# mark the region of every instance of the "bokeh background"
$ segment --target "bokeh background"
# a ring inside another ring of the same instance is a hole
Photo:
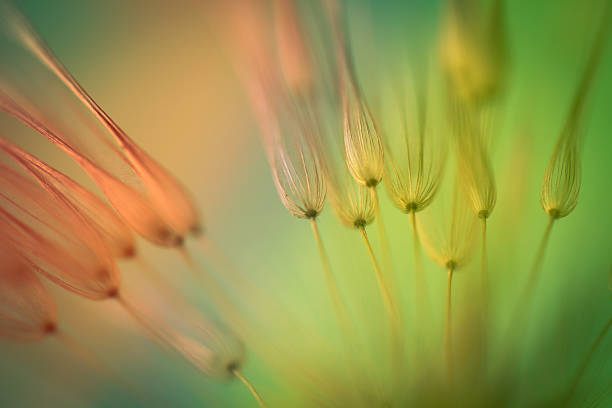
[[[237,266],[279,303],[334,342],[334,320],[309,225],[290,216],[277,197],[254,118],[221,36],[216,30],[220,23],[214,2],[117,1],[93,2],[59,0],[52,2],[23,0],[16,3],[66,66],[97,101],[129,135],[189,187],[203,212],[207,231]],[[490,271],[499,320],[514,299],[532,261],[547,219],[538,202],[543,173],[562,127],[599,19],[600,2],[515,0],[506,2],[511,64],[509,90],[492,155],[499,191],[498,206],[490,221]],[[612,254],[612,124],[609,113],[612,102],[612,47],[608,45],[587,107],[588,128],[583,151],[583,179],[578,208],[554,227],[535,304],[536,328],[529,338],[530,349],[516,359],[529,361],[532,353],[548,350],[566,381],[612,312],[612,299],[608,284]],[[256,405],[241,384],[209,380],[146,338],[118,306],[110,302],[89,302],[48,285],[57,301],[61,326],[138,387],[177,407],[247,407]],[[36,344],[0,343],[0,407],[59,406],[136,406],[139,402],[110,379],[88,367],[52,339]],[[444,1],[347,1],[350,33],[360,79],[372,100],[388,97],[389,75],[401,61],[435,48]],[[352,298],[351,308],[363,331],[375,330],[381,312],[368,257],[357,233],[341,226],[329,207],[321,215],[321,230],[344,293]],[[86,175],[45,139],[2,115],[0,133],[91,187]],[[407,297],[412,271],[409,221],[383,193],[382,207],[391,238],[393,261]],[[201,309],[210,311],[178,254],[140,242],[143,253]],[[266,365],[266,356],[250,355],[244,370],[272,406],[289,406],[296,393]],[[612,342],[606,341],[583,382],[598,391],[612,375]],[[300,337],[278,324],[274,337],[296,345],[296,353],[310,350],[313,367],[333,365],[319,354],[315,340]],[[446,274],[426,259],[431,300],[442,322]],[[457,310],[468,301],[467,287],[479,272],[476,264],[457,276],[454,297]],[[145,278],[135,265],[121,264],[126,288],[138,293]],[[275,313],[257,304],[248,305],[267,331]],[[525,381],[541,380],[538,370],[527,371]],[[563,339],[554,337],[559,326],[565,327]],[[11,64],[10,55],[2,55],[1,64]]]

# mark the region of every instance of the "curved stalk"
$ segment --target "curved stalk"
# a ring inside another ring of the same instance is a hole
[[[395,277],[393,270],[391,259],[391,254],[389,241],[385,226],[383,220],[380,205],[378,191],[376,187],[371,187],[371,192],[374,199],[375,211],[375,218],[378,224],[377,228],[383,256],[384,269],[394,281]]]
[[[248,389],[256,400],[260,406],[262,408],[267,408],[267,406],[260,395],[255,388],[238,369],[233,369],[232,372]]]
[[[421,321],[421,313],[424,321],[427,319],[429,310],[429,304],[428,289],[423,269],[422,256],[420,248],[420,240],[416,220],[416,212],[411,210],[409,214],[413,238],[413,248],[415,264],[415,295],[417,319]]]
[[[447,365],[448,374],[450,379],[452,379],[452,335],[451,324],[452,286],[452,280],[454,269],[449,267],[447,270],[447,279],[446,302],[446,320],[445,341],[445,345]]]
[[[520,332],[523,327],[520,323],[520,319],[525,315],[525,311],[528,307],[531,301],[535,287],[539,278],[544,256],[555,219],[554,217],[550,217],[548,223],[541,241],[533,264],[529,275],[527,283],[523,289],[518,299],[519,303],[516,308],[512,318],[510,327],[514,329],[515,332]]]
[[[377,281],[383,300],[386,309],[392,321],[396,322],[398,317],[396,307],[389,287],[386,281],[375,255],[364,227],[358,229],[359,230],[366,246],[376,274]]]
[[[392,348],[392,364],[396,382],[400,380],[403,360],[403,343],[401,326],[402,326],[397,309],[390,290],[378,263],[364,227],[360,227],[359,230],[366,246],[374,268],[378,284],[386,310],[389,316],[391,324]]]

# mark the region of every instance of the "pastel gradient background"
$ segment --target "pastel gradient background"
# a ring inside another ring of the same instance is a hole
[[[132,138],[191,189],[205,218],[206,230],[235,263],[282,305],[317,329],[319,335],[327,338],[335,324],[314,242],[306,222],[292,218],[279,201],[249,104],[219,36],[213,28],[215,2],[117,1],[24,1],[16,2],[57,55],[95,99]],[[490,221],[490,269],[495,301],[502,309],[512,304],[534,256],[547,220],[538,200],[543,173],[561,129],[598,22],[597,8],[578,0],[542,1],[507,1],[511,65],[511,79],[502,128],[494,148],[493,159],[499,190],[498,206]],[[529,339],[535,353],[543,343],[554,344],[568,378],[612,312],[612,298],[608,285],[612,256],[612,123],[609,116],[612,99],[612,46],[607,45],[588,107],[588,132],[583,152],[583,177],[580,201],[574,213],[555,224],[536,301],[538,325]],[[158,406],[250,407],[256,404],[239,382],[226,383],[207,379],[170,353],[165,353],[139,331],[126,314],[110,301],[95,304],[49,286],[57,302],[61,326],[139,388],[152,389],[166,401]],[[19,407],[134,406],[139,402],[110,379],[90,369],[53,339],[36,344],[0,343],[0,406]],[[386,74],[405,50],[409,55],[434,46],[443,5],[436,1],[376,1],[348,0],[351,36],[358,70],[368,94],[385,99]],[[363,330],[376,327],[382,310],[366,253],[358,234],[342,227],[330,207],[321,214],[321,230],[344,293],[353,297],[351,308]],[[395,209],[385,194],[381,201],[392,244],[393,261],[406,295],[411,281],[412,255],[408,217]],[[0,133],[91,187],[86,175],[51,144],[25,127],[3,117]],[[144,255],[204,310],[208,308],[178,254],[141,242]],[[266,366],[265,356],[251,355],[244,370],[272,406],[289,406],[295,393]],[[612,375],[612,342],[609,338],[597,355],[596,370],[588,372],[584,382],[599,390]],[[313,366],[333,365],[318,354],[314,339],[299,338],[287,328],[278,327],[273,336],[296,344],[296,351],[311,350]],[[442,320],[445,274],[426,259],[431,299]],[[479,268],[475,264],[458,276],[455,294],[458,309],[470,299],[462,295]],[[126,288],[138,292],[144,278],[134,265],[121,264]],[[252,304],[264,330],[275,313]],[[558,324],[566,327],[567,337],[560,339],[551,334]],[[10,64],[10,56],[2,56],[1,64]],[[529,353],[516,358],[529,360]]]

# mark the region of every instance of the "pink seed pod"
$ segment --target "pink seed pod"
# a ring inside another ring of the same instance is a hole
[[[88,223],[100,234],[104,241],[115,257],[120,258],[130,258],[136,254],[136,245],[133,233],[112,208],[94,194],[67,176],[4,139],[0,138],[0,150],[15,160],[39,182],[50,193],[73,206],[81,212]]]
[[[183,239],[161,215],[155,206],[141,182],[131,183],[129,175],[133,175],[129,168],[121,167],[117,170],[117,166],[121,166],[122,160],[116,161],[109,165],[104,166],[91,154],[85,153],[81,146],[76,146],[73,142],[74,135],[62,134],[53,130],[51,125],[47,124],[36,118],[41,116],[31,105],[26,109],[0,89],[0,109],[14,117],[34,130],[62,149],[86,171],[102,190],[113,206],[128,225],[144,238],[157,245],[172,247],[182,245]],[[35,111],[35,115],[28,113]],[[127,177],[121,175],[127,173]]]
[[[48,335],[55,332],[57,325],[57,318],[55,304],[49,293],[37,277],[32,267],[10,243],[9,239],[3,230],[0,236],[0,337],[21,342],[33,342],[41,340]]]
[[[150,201],[154,208],[165,221],[181,236],[191,233],[197,234],[202,231],[201,221],[195,205],[185,187],[132,140],[91,97],[53,53],[23,16],[15,10],[9,10],[10,28],[14,33],[21,45],[28,50],[62,82],[81,102],[95,117],[109,133],[97,133],[100,143],[109,144],[114,140],[119,149],[110,149],[116,154],[121,156],[118,161],[124,161],[141,180],[148,192]],[[92,138],[90,134],[78,134],[78,139],[85,139]],[[128,204],[122,199],[123,206]]]
[[[66,289],[89,299],[99,300],[117,296],[120,282],[120,276],[109,249],[105,245],[101,237],[69,203],[55,198],[36,183],[25,176],[5,166],[0,165],[0,228],[13,246],[18,249],[36,270],[55,283]]]

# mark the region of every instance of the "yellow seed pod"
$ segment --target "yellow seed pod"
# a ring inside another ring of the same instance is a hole
[[[378,185],[383,178],[384,170],[384,152],[382,143],[373,118],[364,100],[358,96],[349,100],[344,102],[344,138],[345,156],[346,164],[350,173],[358,184],[368,187],[374,187]]]
[[[546,169],[541,194],[541,203],[543,208],[549,216],[555,219],[562,218],[570,214],[577,205],[581,181],[581,173],[578,140],[574,137],[562,137],[559,142]]]

